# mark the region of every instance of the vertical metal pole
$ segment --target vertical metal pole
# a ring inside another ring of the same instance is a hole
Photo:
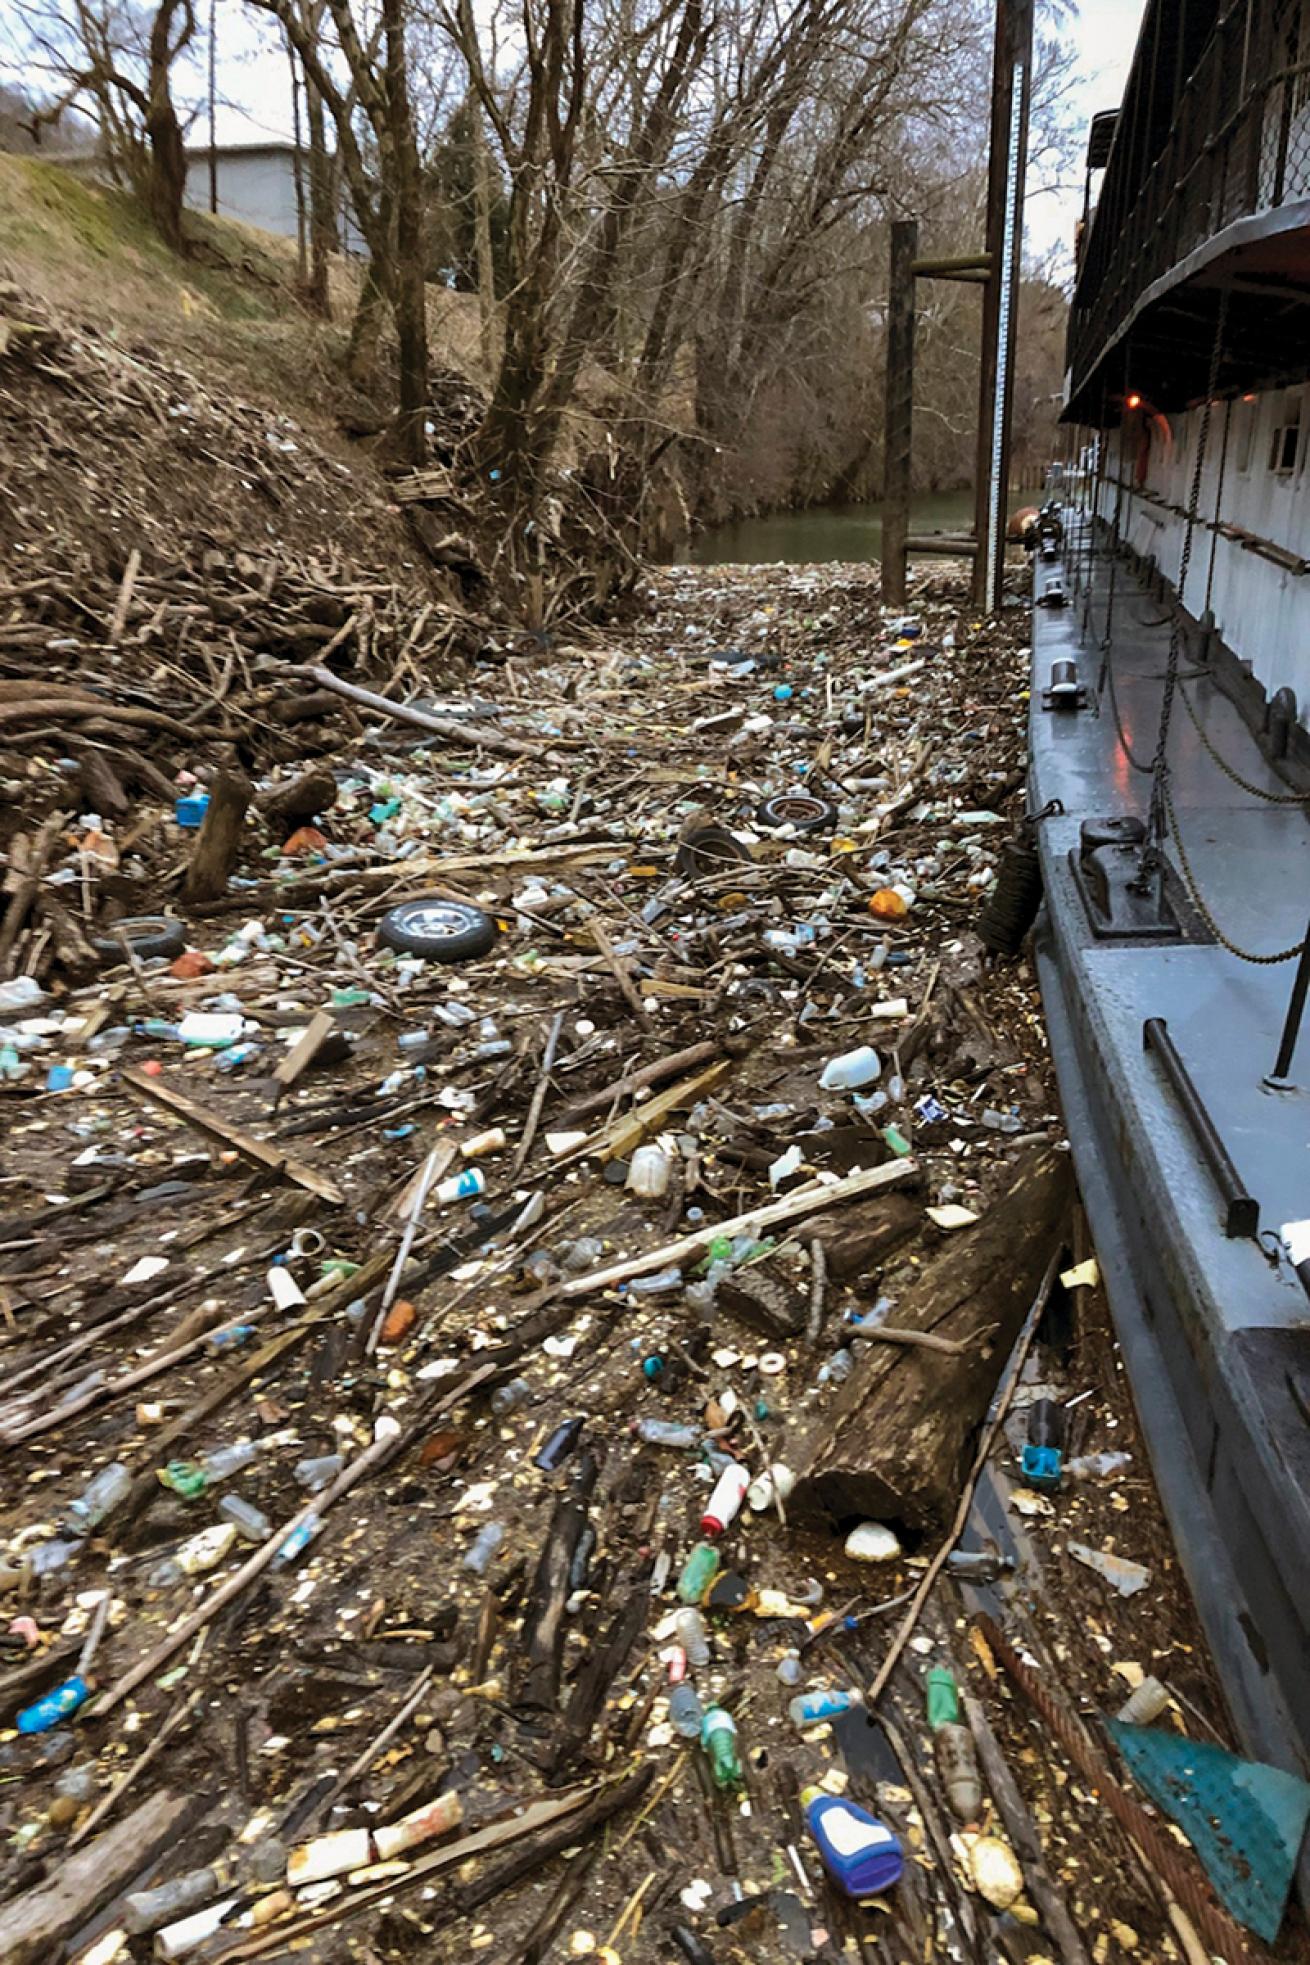
[[[1310,983],[1310,927],[1308,927],[1295,975],[1277,1058],[1272,1072],[1264,1081],[1276,1089],[1287,1088]]]
[[[907,598],[907,540],[910,502],[915,311],[915,276],[913,268],[918,242],[918,222],[900,219],[891,224],[890,264],[886,348],[882,530],[882,596],[884,605],[904,608]]]
[[[209,139],[209,207],[211,214],[218,214],[218,169],[216,143],[216,42],[217,38],[216,11],[217,0],[210,0],[208,46],[208,117]]]
[[[994,54],[986,245],[990,258],[990,275],[984,291],[975,504],[974,602],[988,613],[1000,605],[1004,559],[1012,403],[1012,382],[1018,302],[1031,78],[1034,0],[997,0]]]

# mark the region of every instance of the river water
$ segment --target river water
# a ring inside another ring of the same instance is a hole
[[[673,564],[764,564],[778,561],[797,564],[878,559],[881,552],[881,504],[873,503],[821,506],[740,520],[708,529],[685,541],[671,556]],[[920,495],[911,502],[910,531],[972,532],[973,492],[965,490]],[[1039,501],[1032,493],[1012,492],[1009,510]]]

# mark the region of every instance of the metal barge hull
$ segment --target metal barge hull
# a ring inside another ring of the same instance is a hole
[[[1045,895],[1034,948],[1075,1163],[1154,1473],[1245,1749],[1251,1756],[1310,1776],[1310,1296],[1276,1244],[1280,1224],[1310,1216],[1310,1090],[1267,1090],[1295,965],[1246,963],[1220,945],[1192,905],[1173,839],[1167,857],[1184,933],[1108,939],[1097,934],[1080,867],[1083,821],[1146,814],[1151,780],[1129,757],[1150,762],[1168,647],[1167,608],[1120,562],[1111,694],[1101,673],[1100,635],[1110,580],[1107,555],[1071,607],[1035,610],[1029,809],[1060,800],[1064,810],[1038,825]],[[1223,931],[1251,952],[1276,951],[1302,938],[1308,899],[1305,808],[1250,796],[1222,772],[1179,703],[1169,746],[1174,800],[1191,875]],[[1229,699],[1193,661],[1195,645],[1182,664],[1197,721],[1221,755],[1276,798],[1287,794]],[[1145,1025],[1161,1018],[1188,1078],[1258,1211],[1261,1234],[1224,1232],[1251,1211],[1231,1209],[1161,1054],[1144,1048]],[[1088,694],[1078,711],[1044,708],[1043,693],[1054,659],[1074,658]],[[1310,1089],[1310,1033],[1305,1035],[1293,1076]],[[1038,565],[1038,594],[1061,569]]]

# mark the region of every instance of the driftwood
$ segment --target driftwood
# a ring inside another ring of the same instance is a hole
[[[334,1206],[343,1205],[345,1197],[336,1183],[306,1164],[259,1139],[158,1078],[153,1078],[134,1067],[128,1067],[120,1074],[123,1082],[191,1126],[274,1176],[287,1179]]]
[[[777,1341],[784,1341],[798,1332],[806,1319],[806,1302],[800,1291],[792,1286],[780,1275],[751,1267],[724,1278],[719,1287],[716,1300],[720,1311]]]
[[[585,1747],[608,1691],[645,1624],[648,1613],[648,1591],[644,1585],[633,1592],[612,1619],[603,1642],[598,1633],[575,1680],[559,1734],[551,1751],[549,1764],[552,1774],[568,1774],[575,1766],[578,1754]]]
[[[240,853],[244,820],[252,795],[252,786],[242,773],[225,768],[215,775],[210,798],[190,861],[182,890],[183,901],[187,903],[214,900],[225,894]]]
[[[337,801],[338,785],[333,773],[325,767],[314,767],[305,770],[289,780],[280,781],[257,795],[255,801],[257,810],[274,826],[307,821],[330,810]]]
[[[955,1356],[911,1346],[880,1344],[863,1353],[832,1406],[784,1456],[799,1476],[789,1507],[799,1515],[860,1516],[904,1525],[912,1530],[939,1528],[955,1506],[980,1424],[1036,1292],[1068,1209],[1071,1187],[1068,1156],[1041,1148],[1024,1158],[1010,1186],[977,1224],[945,1242],[894,1305],[895,1325],[902,1330],[925,1330],[968,1348]]]
[[[865,1209],[851,1210],[839,1215],[819,1215],[808,1225],[807,1236],[821,1245],[828,1275],[836,1282],[856,1282],[869,1271],[879,1269],[897,1246],[919,1230],[923,1221],[922,1205],[909,1195],[894,1194]]]
[[[66,1861],[46,1882],[5,1908],[0,1923],[0,1965],[47,1965],[61,1953],[61,1940],[76,1932],[98,1909],[122,1891],[165,1845],[175,1841],[198,1806],[199,1798],[160,1790],[143,1802],[132,1814]]]
[[[362,708],[443,737],[461,749],[481,748],[514,756],[539,756],[539,744],[487,729],[480,725],[430,713],[343,681],[329,670],[316,664],[306,666],[300,673],[307,679]]]
[[[537,1563],[520,1642],[523,1669],[516,1691],[517,1703],[527,1708],[554,1709],[558,1698],[564,1636],[565,1607],[569,1594],[569,1575],[588,1520],[588,1498],[599,1473],[595,1458],[589,1453],[583,1455],[570,1490],[558,1503]]]

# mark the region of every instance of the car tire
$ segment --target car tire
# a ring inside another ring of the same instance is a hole
[[[757,824],[767,829],[776,829],[789,825],[799,834],[831,830],[838,820],[837,807],[830,802],[801,789],[792,789],[764,801],[756,808],[755,819]]]
[[[495,946],[499,931],[494,917],[477,907],[438,896],[427,896],[407,901],[388,911],[379,924],[376,933],[380,942],[396,951],[442,962],[470,961],[486,954]]]
[[[175,957],[186,948],[186,932],[184,924],[174,917],[162,916],[126,917],[112,924],[113,938],[103,933],[89,937],[91,948],[108,964],[125,960],[122,939],[125,935],[133,955],[140,960],[162,957]]]

